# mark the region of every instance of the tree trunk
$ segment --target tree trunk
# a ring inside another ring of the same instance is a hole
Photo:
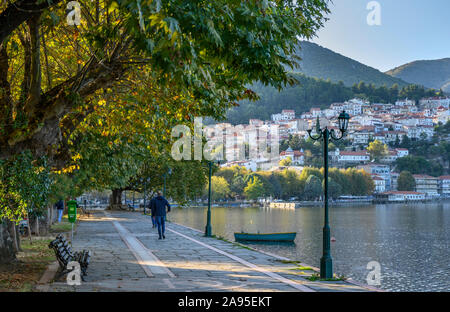
[[[122,194],[123,190],[121,189],[113,189],[110,198],[109,209],[112,210],[117,210],[121,209],[122,203]]]
[[[14,243],[8,230],[8,226],[6,220],[0,220],[0,263],[8,263],[16,259],[15,252]]]
[[[28,232],[30,243],[31,245],[32,243],[32,223],[34,222],[32,222],[30,214],[28,214]]]
[[[40,236],[39,225],[39,217],[36,217],[35,220],[35,234],[36,236]]]
[[[5,221],[5,224],[8,225],[8,231],[13,241],[14,252],[16,253],[20,251],[21,251],[20,244],[20,235],[18,232],[18,228],[15,222],[9,221]]]

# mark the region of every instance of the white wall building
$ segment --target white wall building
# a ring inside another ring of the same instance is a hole
[[[295,111],[293,110],[282,110],[282,112],[278,114],[274,114],[271,116],[272,120],[272,121],[277,123],[289,121],[295,119]]]

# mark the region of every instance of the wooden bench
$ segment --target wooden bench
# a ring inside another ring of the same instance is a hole
[[[90,262],[91,252],[87,250],[84,250],[80,252],[74,252],[69,244],[63,235],[59,234],[54,241],[49,242],[49,248],[53,249],[55,253],[58,262],[60,266],[60,272],[58,278],[67,273],[71,271],[71,270],[67,268],[69,262],[74,261],[78,262],[80,264],[81,274],[81,278],[84,282],[84,276],[87,275],[87,268]]]

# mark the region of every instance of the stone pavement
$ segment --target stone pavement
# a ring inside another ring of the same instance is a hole
[[[344,281],[311,281],[305,278],[317,272],[302,264],[289,261],[285,258],[257,251],[235,243],[213,238],[204,237],[200,231],[169,222],[166,223],[166,239],[158,240],[157,229],[152,228],[150,217],[136,212],[99,212],[79,222],[73,244],[74,250],[90,249],[93,255],[84,282],[78,286],[68,286],[64,278],[44,287],[48,291],[80,291],[85,292],[108,291],[159,291],[166,292],[245,291],[258,292],[279,291],[283,292],[308,291],[369,291],[374,289]]]

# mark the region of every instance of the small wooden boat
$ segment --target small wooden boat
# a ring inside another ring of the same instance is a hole
[[[272,242],[293,242],[295,239],[297,233],[296,232],[292,232],[290,233],[271,233],[267,234],[253,233],[234,233],[235,239],[237,241],[256,241],[265,242],[263,241]]]

